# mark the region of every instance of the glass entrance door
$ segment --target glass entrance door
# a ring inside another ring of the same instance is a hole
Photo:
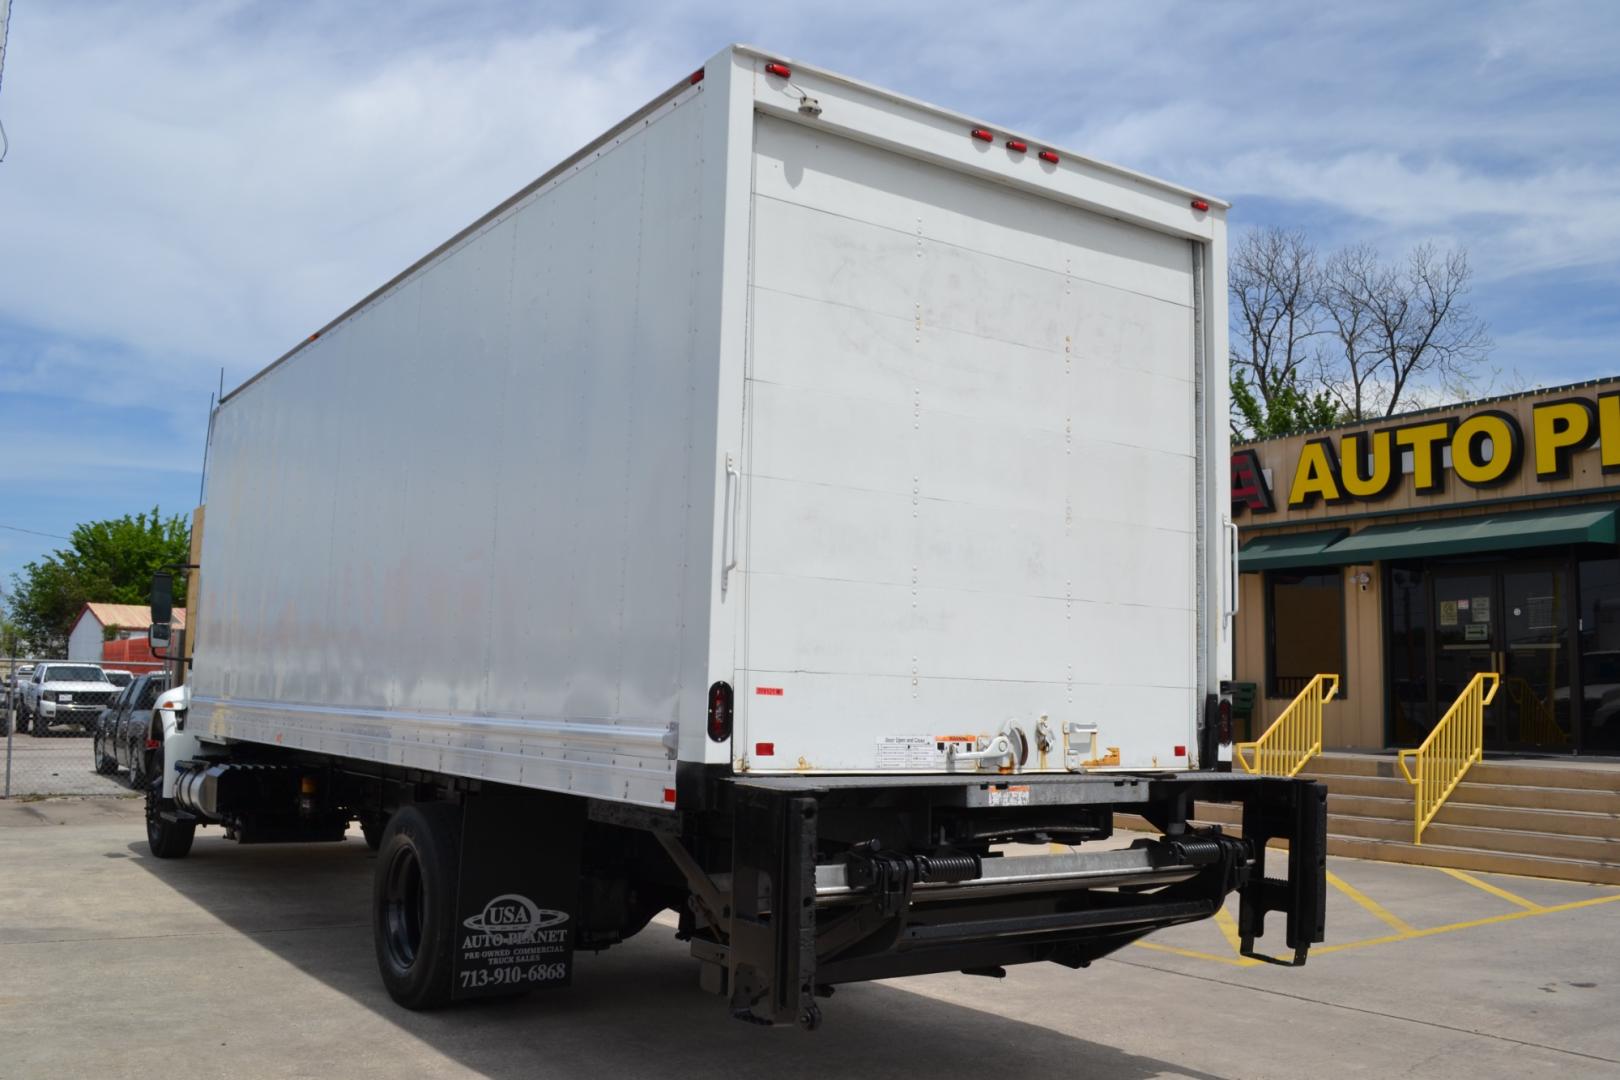
[[[1485,714],[1485,747],[1489,750],[1570,751],[1575,744],[1570,696],[1570,617],[1565,568],[1558,563],[1520,563],[1434,569],[1433,574],[1433,678],[1432,716],[1441,717],[1477,672],[1494,671],[1501,675],[1501,688]]]
[[[1570,607],[1566,593],[1564,568],[1558,565],[1532,566],[1518,565],[1501,573],[1502,625],[1503,632],[1499,662],[1503,683],[1493,710],[1501,721],[1497,733],[1501,748],[1565,752],[1573,748],[1569,647]],[[1488,729],[1487,746],[1492,745]]]
[[[1496,671],[1500,644],[1495,616],[1499,574],[1488,568],[1470,568],[1466,570],[1436,570],[1433,576],[1434,671],[1432,716],[1438,721],[1477,672]],[[1485,741],[1489,746],[1500,734],[1495,730],[1499,725],[1498,709],[1487,709],[1485,720]]]

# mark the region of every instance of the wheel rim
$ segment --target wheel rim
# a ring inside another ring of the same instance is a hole
[[[414,849],[406,844],[397,849],[391,858],[385,880],[383,907],[384,938],[390,960],[402,971],[411,967],[421,946],[423,925],[425,921],[425,893],[420,862]]]

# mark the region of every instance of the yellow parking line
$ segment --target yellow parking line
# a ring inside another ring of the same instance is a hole
[[[1463,871],[1446,867],[1435,867],[1442,872],[1458,880],[1533,912],[1538,912],[1544,910],[1543,906],[1516,895],[1495,885],[1475,877]]]
[[[1235,954],[1241,955],[1241,940],[1237,925],[1232,915],[1223,907],[1216,911],[1214,921]]]
[[[1373,915],[1401,934],[1411,934],[1417,932],[1415,928],[1375,901],[1344,881],[1332,872],[1327,872],[1326,876],[1328,883]]]
[[[1263,962],[1253,958],[1224,956],[1147,941],[1139,941],[1134,943],[1138,947],[1189,958],[1210,961],[1240,967],[1248,967],[1255,966]]]
[[[1534,917],[1538,917],[1620,901],[1620,892],[1610,895],[1530,910],[1521,910],[1484,918],[1406,932],[1383,937],[1333,945],[1316,946],[1312,950],[1312,955],[1331,953],[1368,946],[1412,940],[1440,934]]]

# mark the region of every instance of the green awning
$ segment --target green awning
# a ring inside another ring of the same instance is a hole
[[[1323,557],[1323,552],[1347,535],[1348,530],[1341,528],[1314,532],[1255,537],[1243,544],[1239,553],[1239,569],[1243,572],[1284,569],[1331,564],[1334,560]]]
[[[1415,558],[1587,543],[1616,544],[1616,508],[1572,507],[1529,512],[1488,514],[1438,521],[1372,526],[1338,541],[1320,556],[1319,563],[1337,565],[1406,558]]]

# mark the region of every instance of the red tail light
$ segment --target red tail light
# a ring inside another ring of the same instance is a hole
[[[769,74],[781,78],[786,79],[791,76],[791,69],[787,66],[778,62],[771,62],[766,64],[764,70]]]
[[[724,742],[731,738],[733,723],[733,691],[729,682],[717,681],[709,689],[707,729],[709,738],[716,742]]]
[[[150,750],[154,750],[160,748],[161,744],[159,740],[148,737],[145,743],[145,749]]]

